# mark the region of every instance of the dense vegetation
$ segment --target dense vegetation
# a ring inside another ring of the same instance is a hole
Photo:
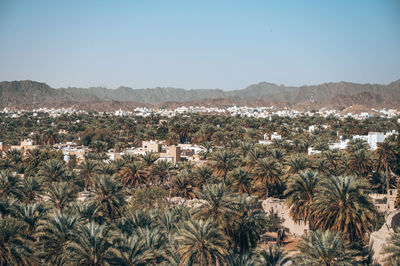
[[[373,152],[363,141],[351,141],[346,150],[329,150],[328,143],[343,137],[375,131],[399,130],[399,125],[394,119],[372,118],[361,121],[348,118],[343,120],[333,117],[312,117],[259,119],[221,116],[186,115],[169,118],[155,116],[145,117],[119,117],[104,115],[74,115],[52,118],[45,114],[34,115],[27,113],[16,119],[0,114],[0,141],[15,144],[28,137],[45,148],[29,151],[25,154],[16,150],[7,151],[0,160],[0,265],[7,265],[150,265],[154,264],[175,265],[281,265],[292,259],[296,265],[350,265],[367,262],[364,249],[369,233],[381,225],[382,217],[376,210],[367,194],[371,191],[386,193],[387,189],[397,187],[396,179],[400,173],[400,137],[395,135],[388,138]],[[289,254],[279,247],[265,245],[264,233],[277,230],[277,221],[262,209],[260,201],[268,197],[285,198],[294,220],[306,219],[313,230],[298,243],[297,252]],[[140,156],[124,155],[122,159],[108,161],[105,152],[110,148],[121,151],[128,147],[140,145],[141,141],[150,139],[166,140],[168,144],[191,143],[202,145],[205,165],[197,166],[189,162],[181,162],[175,165],[158,159],[157,154],[149,153]],[[72,141],[91,147],[92,151],[80,163],[73,157],[66,164],[61,153],[51,148],[51,144]],[[273,132],[279,132],[284,140],[275,141],[270,145],[259,145],[256,141]],[[399,256],[399,236],[394,233],[391,248],[392,260]],[[323,152],[313,155],[306,154],[309,146]],[[311,135],[307,130],[309,125],[316,125],[316,131]],[[182,202],[170,201],[171,197],[180,197]]]

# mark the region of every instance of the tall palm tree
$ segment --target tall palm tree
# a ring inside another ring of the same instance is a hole
[[[270,153],[270,156],[276,160],[281,161],[279,160],[284,160],[286,155],[286,154],[285,150],[284,150],[280,148],[275,148],[271,150],[270,149],[269,155]]]
[[[47,195],[49,198],[49,202],[56,208],[62,211],[69,203],[74,201],[75,200],[77,196],[77,189],[66,182],[55,182],[50,184],[47,190]]]
[[[140,157],[140,159],[148,170],[150,170],[150,169],[153,165],[159,158],[159,155],[153,152],[146,152],[145,154],[141,154]]]
[[[229,219],[236,214],[235,205],[233,200],[235,195],[229,191],[225,184],[221,183],[219,184],[209,184],[203,187],[203,191],[196,192],[196,194],[201,201],[199,208],[195,214],[197,218],[198,217],[205,219],[209,219],[219,224],[226,228],[228,224]]]
[[[271,266],[282,266],[289,263],[291,260],[287,252],[276,246],[268,246],[268,248],[264,248],[259,251],[259,259],[260,265]]]
[[[256,259],[255,255],[249,252],[244,254],[231,252],[226,258],[225,261],[227,266],[252,266],[256,265]]]
[[[390,142],[386,141],[385,141],[381,143],[378,143],[378,147],[376,151],[378,158],[379,162],[384,166],[386,178],[386,189],[389,199],[390,179],[390,173],[391,169],[390,165],[395,161],[396,155],[398,152],[394,144]]]
[[[131,266],[134,265],[143,266],[148,263],[149,252],[145,252],[147,251],[142,240],[136,235],[126,237],[122,237],[116,248],[119,252],[119,256],[115,256],[112,258],[110,258],[111,265]]]
[[[42,203],[36,203],[32,204],[18,204],[14,205],[12,216],[13,216],[17,219],[25,224],[26,226],[24,229],[23,233],[28,239],[33,240],[33,234],[40,219],[44,218],[48,210],[48,208]]]
[[[90,222],[94,221],[100,224],[106,222],[104,218],[100,216],[100,207],[97,203],[92,201],[87,201],[89,202],[82,202],[70,204],[68,207],[67,213],[79,216],[80,220],[84,222]]]
[[[260,148],[256,147],[256,148],[250,150],[247,155],[246,162],[246,167],[248,170],[252,170],[257,164],[259,160],[260,159],[264,157],[265,157],[265,152],[263,152]]]
[[[124,185],[128,187],[132,187],[137,188],[147,183],[148,175],[148,171],[146,171],[137,163],[128,163],[123,166],[119,173],[120,177],[121,175],[121,180]]]
[[[294,257],[295,265],[324,265],[328,266],[333,265],[354,265],[355,261],[356,252],[350,249],[349,245],[342,238],[340,233],[334,233],[328,230],[324,232],[318,231],[311,231],[309,236],[304,236],[297,246],[299,253]]]
[[[38,257],[42,259],[45,262],[52,265],[60,265],[64,262],[68,261],[68,255],[66,252],[66,246],[72,239],[75,231],[79,222],[79,218],[74,215],[64,214],[60,212],[50,213],[45,219],[39,221],[36,231],[36,237],[38,240],[39,247],[38,248]]]
[[[247,194],[243,194],[234,198],[232,203],[235,207],[235,213],[227,219],[227,226],[224,228],[231,240],[230,241],[234,251],[242,254],[246,254],[256,247],[262,235],[267,231],[270,226],[269,220],[266,215],[265,211],[261,207],[257,198],[248,196]]]
[[[200,166],[196,167],[193,174],[194,174],[196,183],[196,187],[200,188],[205,184],[210,183],[214,181],[213,171],[210,167],[205,165],[206,166]]]
[[[101,175],[95,177],[94,187],[90,191],[89,198],[95,202],[96,202],[99,207],[99,211],[109,219],[114,220],[121,215],[122,210],[126,204],[124,196],[123,186],[116,180],[114,176]]]
[[[280,187],[282,184],[281,176],[282,172],[281,165],[274,159],[266,158],[264,158],[259,160],[254,171],[255,173],[256,178],[265,186],[265,194],[266,198],[268,198],[272,189],[269,188],[274,187]]]
[[[11,163],[14,167],[15,166],[22,162],[23,158],[22,153],[20,150],[15,149],[11,149],[5,152],[5,154],[6,159],[8,159]]]
[[[246,158],[250,150],[252,150],[254,146],[254,143],[253,143],[249,141],[241,141],[239,145],[239,147],[238,149],[242,158]]]
[[[309,222],[310,227],[312,228],[312,211],[311,206],[313,202],[313,199],[317,189],[318,183],[320,179],[317,172],[311,171],[305,171],[290,177],[288,183],[287,188],[285,192],[286,198],[286,204],[290,209],[290,215],[294,221],[304,220]]]
[[[368,174],[372,171],[374,163],[374,160],[372,154],[369,150],[364,149],[360,149],[350,153],[348,159],[348,165],[349,169],[351,172],[351,174],[355,174],[359,177],[367,177]]]
[[[298,155],[292,158],[291,158],[288,164],[290,168],[290,172],[294,174],[296,174],[304,170],[309,167],[309,164],[305,156],[303,155]]]
[[[144,258],[147,265],[158,265],[167,260],[166,254],[167,240],[166,236],[162,234],[158,228],[141,227],[137,229],[136,233],[143,244],[145,251],[146,249],[146,254]]]
[[[207,160],[208,157],[211,153],[213,151],[214,145],[211,141],[206,141],[201,144],[201,148],[204,150],[202,154],[203,154],[204,159]]]
[[[370,198],[367,194],[368,185],[365,181],[357,180],[352,177],[341,177],[333,177],[322,180],[317,193],[316,193],[311,206],[312,210],[312,220],[315,227],[324,230],[330,230],[336,232],[343,232],[344,236],[351,242],[363,239],[366,233],[372,230],[375,218],[375,208]]]
[[[227,255],[226,243],[226,239],[222,231],[217,224],[212,222],[209,220],[189,220],[183,224],[182,228],[180,229],[176,238],[180,246],[178,251],[181,255],[181,260],[180,265],[193,264],[198,264],[201,266],[218,264],[223,265],[224,261],[224,256]]]
[[[342,151],[338,149],[332,149],[334,150],[329,150],[322,153],[322,160],[319,162],[323,162],[321,166],[318,170],[328,175],[336,175],[334,176],[342,175],[347,170],[345,158],[345,153]]]
[[[252,190],[252,188],[253,178],[251,173],[245,169],[241,167],[234,169],[230,174],[230,180],[232,184],[232,188],[236,191],[240,193],[246,193],[250,194]]]
[[[8,170],[1,170],[0,173],[0,198],[6,198],[16,196],[18,195],[19,185],[18,181],[19,181],[18,177],[17,175],[12,173]]]
[[[71,240],[67,245],[66,249],[69,254],[69,261],[76,265],[88,265],[97,266],[104,265],[114,260],[117,256],[117,251],[113,248],[111,227],[104,225],[98,225],[92,222],[85,225],[79,225]]]
[[[33,256],[33,250],[29,242],[21,233],[26,226],[24,223],[13,218],[7,217],[0,219],[0,265],[35,265],[35,260]]]
[[[194,181],[193,176],[191,172],[187,170],[182,170],[177,175],[172,178],[170,186],[173,194],[184,198],[187,199],[191,199],[195,197],[194,190]]]
[[[166,160],[158,160],[153,166],[151,170],[151,175],[157,177],[158,184],[164,185],[164,183],[167,178],[170,174],[170,171],[173,167],[172,163]]]
[[[93,181],[93,177],[95,174],[97,170],[98,164],[95,160],[91,160],[86,158],[79,166],[79,175],[83,180],[85,192],[87,190],[90,185],[92,185]]]
[[[17,196],[19,200],[25,203],[32,203],[38,199],[39,195],[43,192],[42,181],[40,177],[36,176],[24,176],[24,178],[22,179],[18,188]]]
[[[66,176],[66,172],[67,170],[64,161],[55,159],[51,159],[49,160],[48,160],[42,164],[38,173],[38,175],[42,177],[48,182],[60,181]]]
[[[227,175],[229,171],[234,169],[237,159],[236,155],[231,151],[224,149],[216,151],[212,154],[210,163],[216,174],[222,177],[224,182],[225,182]]]
[[[96,173],[100,175],[106,175],[111,176],[115,174],[116,172],[116,170],[113,164],[111,163],[107,163],[103,162],[98,164],[96,168]]]

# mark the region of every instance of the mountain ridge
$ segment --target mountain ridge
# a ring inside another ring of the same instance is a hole
[[[355,104],[377,107],[399,108],[400,98],[400,79],[386,85],[380,84],[363,84],[348,82],[329,82],[316,85],[290,86],[278,85],[273,83],[263,82],[256,83],[239,90],[225,91],[218,89],[187,89],[168,87],[162,87],[139,89],[121,86],[116,89],[111,89],[100,87],[79,88],[75,87],[61,88],[53,88],[45,83],[28,80],[16,81],[0,81],[0,107],[43,106],[67,106],[83,104],[88,105],[103,102],[113,102],[113,106],[117,106],[116,102],[151,106],[184,103],[203,103],[212,102],[216,105],[225,103],[253,105],[257,103],[267,105],[305,106],[345,108]]]

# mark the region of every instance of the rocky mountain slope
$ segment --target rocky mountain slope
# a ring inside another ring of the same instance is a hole
[[[120,87],[114,90],[99,87],[85,88],[65,88],[55,89],[43,83],[27,80],[22,81],[0,82],[0,107],[12,106],[23,107],[41,106],[56,107],[62,107],[77,106],[77,108],[89,108],[95,106],[101,109],[117,108],[119,106],[133,106],[154,105],[167,107],[184,103],[188,104],[221,105],[243,104],[250,105],[272,105],[301,107],[305,109],[325,107],[340,108],[345,108],[355,104],[376,107],[400,108],[400,79],[387,85],[375,84],[361,84],[345,82],[331,83],[326,83],[318,85],[295,87],[288,87],[271,83],[263,82],[249,86],[241,90],[225,91],[217,89],[207,89],[189,90],[173,88],[134,89],[126,87]]]

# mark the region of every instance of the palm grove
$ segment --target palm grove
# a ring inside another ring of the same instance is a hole
[[[383,215],[377,212],[368,195],[371,191],[382,193],[398,187],[397,178],[400,173],[400,138],[396,135],[389,137],[373,152],[363,141],[351,141],[345,150],[330,150],[328,143],[337,140],[339,135],[346,137],[371,131],[386,131],[400,128],[394,119],[372,118],[360,121],[351,118],[341,119],[334,117],[310,117],[261,119],[211,115],[181,115],[170,118],[157,116],[141,117],[117,117],[104,114],[73,114],[52,118],[45,114],[24,113],[17,119],[0,114],[0,141],[17,145],[21,139],[29,137],[44,148],[29,151],[25,154],[17,150],[8,150],[0,160],[0,265],[212,265],[282,265],[290,261],[297,265],[350,265],[368,263],[365,247],[370,233],[383,225]],[[263,236],[266,232],[276,231],[278,225],[273,216],[263,211],[260,201],[268,197],[284,198],[294,221],[301,219],[309,223],[311,232],[300,240],[294,252],[288,253],[276,245],[266,245]],[[105,153],[110,148],[120,151],[150,139],[165,140],[168,144],[193,143],[203,146],[202,156],[207,162],[201,166],[188,162],[180,162],[174,165],[149,152],[143,155],[125,155],[120,159],[110,161]],[[61,153],[51,148],[54,143],[73,141],[92,149],[81,162],[72,156],[66,164]],[[394,234],[387,249],[388,263],[395,263],[400,254],[400,235]],[[264,133],[278,132],[288,141],[276,140],[270,145],[257,145]],[[323,152],[313,155],[306,153],[310,146]],[[312,135],[305,130],[311,125],[316,125],[317,129]],[[181,197],[181,203],[171,203],[171,197]]]

